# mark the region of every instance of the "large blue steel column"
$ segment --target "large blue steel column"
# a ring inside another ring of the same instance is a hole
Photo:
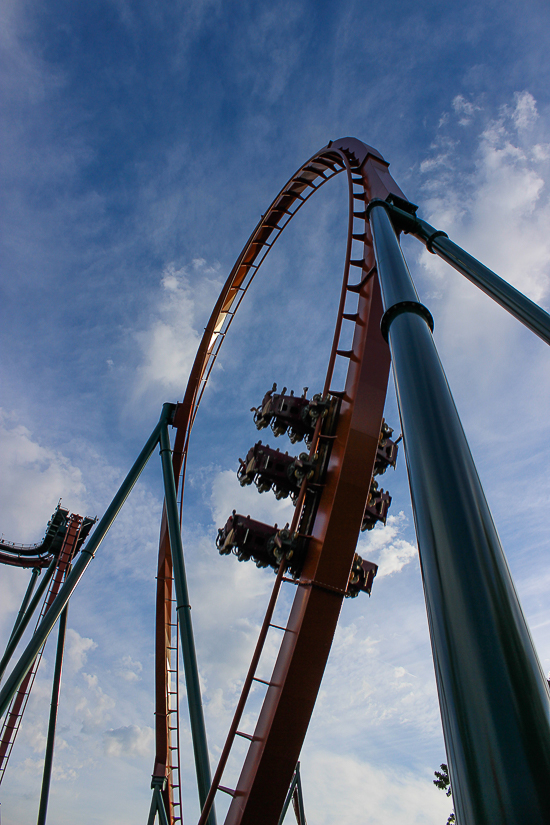
[[[457,821],[461,825],[546,825],[550,822],[550,746],[549,693],[469,449],[431,333],[431,317],[419,300],[383,201],[372,201],[368,208],[385,308],[382,328],[389,341],[402,428],[422,572],[438,692]]]

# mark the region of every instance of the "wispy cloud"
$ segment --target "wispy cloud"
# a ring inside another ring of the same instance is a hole
[[[404,566],[417,557],[417,548],[399,535],[407,524],[407,518],[402,510],[396,515],[389,515],[385,526],[380,526],[360,538],[358,545],[358,551],[366,558],[377,563],[379,567],[376,578],[379,579],[402,570]]]
[[[88,652],[97,648],[97,644],[90,638],[82,637],[78,632],[68,627],[66,635],[66,645],[65,658],[66,666],[74,673],[81,670],[86,663]]]
[[[153,729],[149,727],[141,728],[135,725],[130,725],[108,730],[104,734],[105,748],[106,756],[130,758],[137,756],[145,756],[149,755],[153,743],[154,735]]]
[[[208,308],[212,306],[220,289],[219,265],[209,266],[203,258],[193,259],[191,267],[176,268],[173,263],[165,267],[161,281],[161,291],[157,304],[150,312],[148,325],[144,330],[134,333],[141,354],[140,363],[137,370],[131,401],[133,406],[146,404],[154,398],[156,402],[163,397],[178,399],[187,380],[202,334],[196,323],[205,318]],[[189,277],[189,268],[193,273],[193,283]]]
[[[40,540],[45,532],[46,524],[53,512],[61,496],[67,491],[67,503],[76,513],[83,508],[86,497],[86,491],[81,472],[62,452],[41,444],[39,439],[18,421],[18,416],[0,410],[0,458],[3,470],[0,476],[0,493],[3,503],[3,508],[1,529],[8,540],[22,543]]]
[[[352,825],[360,815],[372,825],[399,825],[405,821],[438,825],[448,817],[452,807],[447,799],[430,784],[429,773],[421,778],[417,774],[404,770],[385,769],[351,756],[338,755],[322,750],[309,754],[302,767],[305,807],[308,817],[320,825],[329,825],[336,819],[343,825]]]

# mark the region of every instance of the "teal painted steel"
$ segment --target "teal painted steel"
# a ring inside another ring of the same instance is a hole
[[[389,327],[389,337],[419,549],[434,663],[457,822],[461,825],[548,825],[550,818],[550,708],[548,686],[538,660],[432,336],[425,319],[413,311],[394,316]],[[412,281],[385,207],[372,207],[371,220],[379,275],[387,313],[391,303],[411,296]],[[390,252],[378,259],[379,248]]]
[[[439,256],[467,278],[544,341],[550,345],[550,315],[543,309],[514,287],[449,239],[446,233],[437,230],[428,223],[392,205],[390,213],[396,226],[400,229],[415,236],[425,244],[429,251]]]
[[[153,794],[148,819],[147,825],[154,825],[156,815],[158,812],[159,825],[170,825],[163,800],[161,789],[158,785],[153,784]]]
[[[298,761],[290,787],[287,794],[279,820],[278,825],[283,825],[283,822],[293,797],[295,791],[297,795],[298,807],[299,825],[306,825],[305,812],[304,808],[300,769],[300,763]]]
[[[37,579],[41,572],[41,568],[36,567],[32,570],[29,583],[26,591],[11,634],[10,635],[9,641],[11,641],[24,615],[33,592]]]
[[[294,791],[296,787],[297,781],[297,774],[295,770],[295,772],[292,781],[286,796],[285,800],[278,823],[278,825],[283,825],[283,822],[291,802]]]
[[[173,414],[176,405],[165,404],[159,421],[141,452],[112,501],[74,565],[51,605],[0,692],[0,716],[5,712],[14,694],[30,669],[35,658],[48,636],[93,557],[142,472],[159,440],[159,433]],[[39,595],[37,590],[33,604]]]
[[[176,607],[179,623],[190,720],[200,803],[202,808],[206,801],[211,784],[211,775],[195,648],[194,641],[182,543],[171,451],[168,429],[165,424],[160,431],[160,450],[164,479],[166,512],[172,557],[174,581],[176,596]],[[215,811],[212,806],[208,820],[209,825],[216,825]]]
[[[55,660],[50,713],[45,754],[42,785],[37,825],[45,825],[46,819],[53,760],[56,727],[64,649],[68,609],[68,604],[62,612],[59,620],[58,641]]]
[[[30,604],[24,614],[14,627],[13,631],[0,664],[0,677],[1,679],[11,658],[16,648],[50,581],[55,571],[57,564],[57,558],[53,558],[48,567],[41,582],[40,583]]]

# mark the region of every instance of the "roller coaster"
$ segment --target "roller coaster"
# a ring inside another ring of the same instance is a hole
[[[360,531],[385,522],[392,497],[376,481],[395,462],[400,447],[383,415],[391,364],[393,369],[419,552],[443,729],[457,821],[461,825],[544,825],[550,822],[550,696],[432,336],[433,317],[419,299],[399,243],[400,233],[409,233],[469,279],[544,341],[550,343],[550,315],[422,219],[393,179],[383,155],[354,137],[330,142],[302,165],[276,196],[247,241],[221,291],[202,337],[182,402],[164,404],[157,425],[99,523],[57,507],[41,544],[26,547],[1,541],[0,562],[33,570],[0,667],[5,674],[32,616],[39,612],[34,632],[1,687],[0,783],[4,777],[46,640],[58,622],[59,629],[38,824],[46,823],[68,602],[155,448],[160,445],[165,496],[160,535],[156,597],[155,744],[148,825],[183,823],[180,769],[178,655],[182,655],[201,814],[197,825],[216,825],[215,798],[219,792],[231,797],[224,825],[279,825],[292,803],[299,825],[306,825],[298,760],[321,682],[344,598],[371,591],[378,567],[355,552]],[[186,467],[191,434],[205,388],[236,313],[268,253],[294,216],[319,188],[341,173],[347,178],[349,216],[344,270],[334,336],[324,384],[309,397],[272,386],[252,411],[256,429],[289,436],[292,445],[303,442],[303,450],[292,456],[258,441],[240,461],[239,482],[293,501],[295,513],[289,525],[269,525],[233,511],[215,538],[220,554],[276,570],[274,584],[251,662],[217,766],[211,775],[190,609],[181,532]],[[247,753],[235,788],[223,785],[224,771],[237,736],[247,742]],[[270,630],[280,633],[279,651],[270,679],[260,679],[256,670]],[[253,684],[262,683],[266,690],[254,731],[240,728]],[[283,583],[294,587],[294,600],[285,626],[272,621]],[[344,387],[333,386],[336,362],[348,365]]]

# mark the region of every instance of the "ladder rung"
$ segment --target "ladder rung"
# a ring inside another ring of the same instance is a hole
[[[358,293],[360,292],[364,285],[373,276],[376,271],[376,266],[373,266],[370,270],[366,271],[364,276],[361,281],[357,284],[347,284],[346,289],[351,292]]]
[[[284,194],[293,196],[294,197],[300,200],[304,201],[305,199],[300,193],[292,189],[288,189]]]
[[[272,623],[271,622],[269,626],[275,628],[280,629],[284,631],[288,630],[287,629],[286,627],[280,626]],[[309,536],[308,537],[309,539]]]
[[[257,681],[269,686],[272,686],[276,683],[272,683],[259,678],[260,677],[253,677],[253,680]]]
[[[255,741],[256,737],[240,731],[236,731],[236,735],[240,736],[249,740],[250,741]]]
[[[218,785],[218,789],[223,792],[229,794],[229,795],[234,797],[236,793],[236,791],[234,790],[221,785]]]

